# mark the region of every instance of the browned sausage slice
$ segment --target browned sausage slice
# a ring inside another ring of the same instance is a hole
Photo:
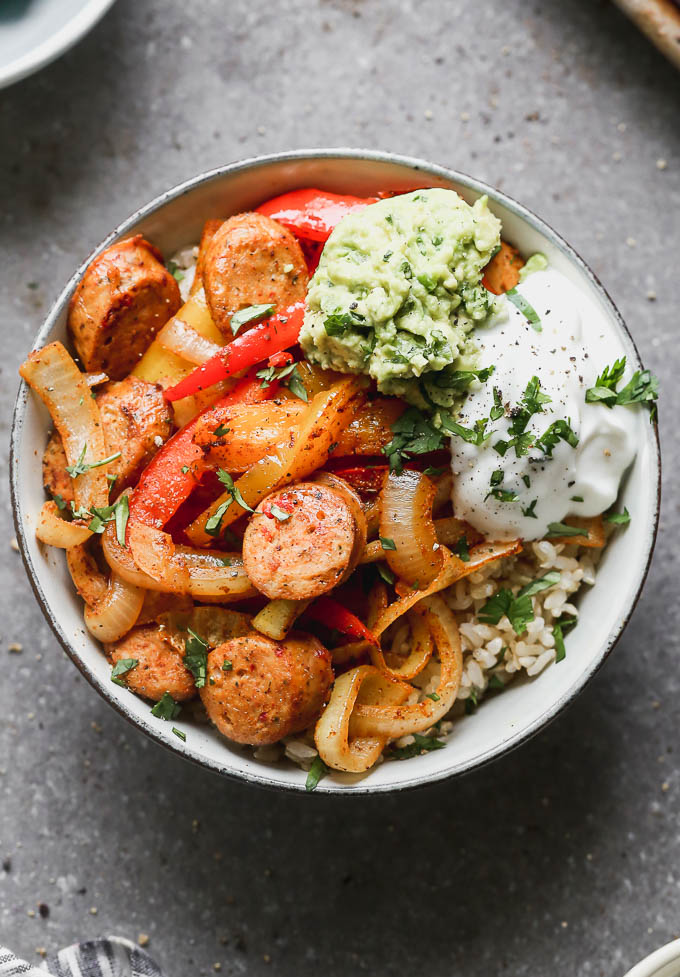
[[[339,493],[324,485],[313,483],[301,483],[270,495],[260,504],[248,524],[243,541],[243,556],[245,569],[253,585],[270,598],[308,599],[330,591],[343,579],[351,564],[357,529],[356,523],[349,505]],[[277,518],[277,511],[288,518]]]
[[[112,664],[124,659],[134,659],[139,663],[120,677],[130,690],[150,700],[159,701],[165,692],[169,692],[175,701],[187,700],[195,696],[196,690],[192,674],[185,668],[181,654],[156,626],[146,626],[135,628],[121,640],[112,644],[105,645],[106,654]]]
[[[212,650],[208,656],[207,683],[199,692],[209,717],[221,733],[232,740],[252,745],[273,743],[284,737],[308,728],[318,717],[327,699],[333,677],[330,653],[311,635],[293,632],[282,642],[276,642],[256,632],[232,639]]]
[[[107,470],[110,474],[119,476],[114,484],[115,494],[136,483],[141,472],[173,431],[173,418],[171,409],[165,399],[161,386],[130,375],[124,381],[108,383],[97,396],[108,454],[113,454],[120,451],[122,456],[110,464]]]
[[[202,277],[208,303],[213,319],[222,332],[231,337],[231,316],[240,309],[256,304],[272,304],[280,311],[305,297],[308,280],[307,266],[299,243],[289,231],[268,217],[255,213],[243,213],[230,218],[216,231],[206,251],[202,269]]]
[[[124,488],[135,484],[141,472],[172,432],[173,424],[172,414],[160,386],[130,375],[124,381],[107,383],[96,396],[100,411],[108,456],[121,451],[121,457],[111,462],[107,470],[112,475],[117,476],[113,486],[112,496],[116,497]],[[66,471],[66,457],[60,437],[54,432],[51,436],[43,457],[43,481],[46,488],[53,496],[58,494],[68,503],[74,498],[72,480]]]
[[[164,266],[161,253],[139,234],[112,245],[93,260],[86,270],[70,302],[68,324],[77,352],[86,370],[103,370],[113,379],[122,379],[130,372],[165,322],[179,310],[181,299],[177,282]]]

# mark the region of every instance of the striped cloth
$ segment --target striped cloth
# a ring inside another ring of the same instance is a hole
[[[161,970],[149,955],[137,945],[123,938],[111,937],[72,945],[60,951],[57,955],[38,967],[18,958],[8,949],[0,945],[0,977],[94,977],[163,977]]]

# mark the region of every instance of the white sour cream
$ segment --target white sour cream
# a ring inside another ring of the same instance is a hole
[[[503,404],[512,409],[520,402],[528,381],[534,376],[539,377],[542,392],[551,398],[541,413],[533,414],[525,430],[540,437],[554,420],[567,419],[580,441],[575,449],[562,439],[553,449],[552,460],[535,447],[519,459],[512,447],[502,456],[492,447],[499,439],[510,440],[508,415],[488,425],[495,432],[481,447],[454,436],[451,440],[453,483],[452,498],[455,516],[468,521],[488,538],[501,540],[513,538],[536,539],[546,536],[549,522],[562,522],[568,516],[596,516],[615,502],[622,475],[635,457],[638,408],[585,404],[585,394],[603,368],[622,354],[612,337],[600,308],[560,272],[549,270],[532,273],[517,289],[541,318],[542,332],[535,331],[518,308],[506,299],[507,317],[475,332],[475,340],[480,349],[480,366],[496,365],[492,378],[469,394],[458,421],[468,428],[491,413],[494,386],[501,390]],[[504,503],[489,495],[492,474],[500,469],[504,473],[499,488],[517,493],[518,501]],[[532,510],[536,518],[526,515],[535,499]]]

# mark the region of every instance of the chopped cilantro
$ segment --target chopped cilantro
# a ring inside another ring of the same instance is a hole
[[[490,676],[488,686],[490,689],[501,690],[505,689],[505,684],[498,675],[494,673]]]
[[[391,585],[394,584],[396,578],[392,571],[386,566],[384,564],[379,562],[377,565],[377,570],[379,575],[386,583]]]
[[[136,659],[132,658],[125,658],[117,661],[114,665],[111,674],[111,681],[122,687],[127,687],[125,682],[120,677],[135,668],[140,662]]]
[[[232,661],[225,658],[223,662],[222,669],[225,672],[233,670],[233,665]]]
[[[548,531],[545,538],[548,539],[552,538],[580,536],[588,536],[588,532],[582,528],[576,527],[560,522],[548,523]]]
[[[509,589],[502,588],[480,609],[477,616],[480,622],[488,624],[497,625],[503,616],[507,616],[514,630],[518,636],[522,635],[526,629],[527,624],[534,619],[534,615],[530,595],[520,593],[515,597]]]
[[[604,521],[608,522],[615,525],[627,525],[631,519],[630,514],[625,506],[623,513],[619,513],[611,512],[604,515]]]
[[[581,502],[581,504],[584,500],[584,497],[579,495],[574,495],[576,496],[572,496],[570,500],[576,502]]]
[[[409,759],[427,752],[444,748],[445,744],[442,740],[435,737],[430,737],[417,733],[413,733],[414,742],[404,747],[395,748],[390,751],[390,756],[397,760],[402,760]]]
[[[571,427],[568,420],[559,419],[553,422],[547,429],[535,442],[536,447],[539,447],[548,457],[552,457],[553,450],[560,440],[566,441],[572,448],[576,448],[579,442],[579,438]]]
[[[292,513],[284,510],[279,506],[275,503],[272,503],[269,509],[272,515],[279,521],[283,522],[287,520],[291,517]]]
[[[525,507],[521,507],[522,514],[526,518],[538,518],[536,514],[535,510],[538,500],[537,498],[532,500],[529,505]]]
[[[391,471],[402,472],[404,460],[411,455],[433,452],[443,447],[443,435],[421,411],[414,407],[409,407],[392,426],[393,438],[384,449],[384,453],[388,458]]]
[[[172,733],[174,734],[184,742],[186,742],[186,733],[176,727],[172,727]]]
[[[490,411],[490,419],[493,421],[499,420],[504,414],[504,406],[502,400],[502,393],[499,387],[494,387],[493,390],[494,405]]]
[[[181,282],[185,276],[185,272],[181,270],[178,264],[172,260],[169,260],[166,266],[169,273],[174,277],[177,282]]]
[[[395,543],[393,539],[385,537],[379,537],[380,542],[383,550],[396,550],[397,548]]]
[[[305,784],[306,791],[311,792],[315,790],[320,782],[329,772],[328,768],[321,758],[317,756],[312,763],[307,776]]]
[[[551,570],[542,577],[536,579],[524,587],[518,592],[517,597],[532,596],[559,583],[561,576],[560,572],[556,570]]]
[[[423,470],[423,474],[433,477],[437,477],[443,473],[445,469],[442,467],[437,467],[429,466]]]
[[[626,356],[614,362],[613,366],[607,366],[597,378],[595,386],[586,390],[585,399],[587,403],[600,403],[611,408],[618,405],[625,406],[640,403],[647,404],[650,410],[652,421],[656,415],[656,407],[655,402],[658,398],[659,381],[649,370],[635,371],[629,382],[622,389],[617,390],[618,383],[622,380],[626,365]]]
[[[189,627],[187,628],[188,636],[185,642],[184,665],[192,674],[197,688],[205,687],[207,671],[207,663],[208,643]]]
[[[453,546],[452,550],[459,558],[463,562],[470,562],[470,557],[469,548],[465,534],[463,534]]]
[[[435,702],[440,701],[440,696],[435,692],[434,692],[427,694],[426,697],[427,698]]]
[[[552,632],[555,642],[556,655],[555,660],[556,664],[566,658],[566,651],[564,641],[564,634],[576,625],[577,621],[577,617],[563,616],[553,625]]]
[[[181,711],[181,707],[177,704],[169,692],[166,691],[158,702],[151,708],[151,714],[158,718],[165,720],[171,720],[177,718]]]
[[[270,316],[274,311],[274,304],[258,304],[249,306],[234,313],[231,318],[230,322],[232,333],[235,336],[243,325]]]
[[[119,451],[104,459],[95,462],[89,463],[84,462],[84,458],[87,450],[87,443],[85,443],[79,456],[75,464],[71,466],[66,466],[66,470],[70,476],[74,479],[94,468],[100,467],[109,463],[121,457],[121,452]]]
[[[515,287],[505,293],[507,297],[525,317],[535,331],[540,332],[542,331],[541,321],[539,316],[529,302],[518,292]]]

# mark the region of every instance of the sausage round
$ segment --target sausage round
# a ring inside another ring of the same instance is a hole
[[[327,699],[333,679],[330,653],[311,635],[293,632],[282,642],[276,642],[256,632],[231,639],[208,653],[207,683],[199,692],[210,719],[225,736],[234,741],[247,744],[269,744],[307,728],[317,719]]]
[[[164,397],[160,386],[130,375],[121,382],[111,382],[102,387],[96,398],[99,407],[108,456],[120,451],[121,456],[109,464],[106,472],[116,476],[112,492],[114,498],[125,488],[135,484],[141,472],[172,432],[173,422],[171,410]],[[46,488],[53,496],[59,494],[68,504],[74,497],[72,480],[66,471],[67,460],[59,434],[52,432],[43,457],[43,481]]]
[[[112,245],[93,260],[86,270],[70,302],[68,324],[77,351],[86,371],[105,371],[113,379],[121,379],[127,375],[145,351],[158,331],[179,309],[181,300],[178,284],[164,266],[161,253],[139,234]]]
[[[158,628],[154,626],[136,627],[120,641],[105,645],[105,651],[112,665],[123,659],[135,659],[139,663],[120,677],[131,691],[153,701],[159,701],[165,692],[169,693],[176,702],[192,698],[196,692],[193,676],[184,665],[182,656]]]
[[[272,304],[280,311],[305,297],[308,280],[307,266],[300,245],[292,233],[265,215],[254,213],[243,213],[227,219],[215,233],[206,250],[202,270],[202,278],[208,303],[214,322],[223,333],[231,337],[231,316],[240,309],[259,304]]]
[[[255,587],[270,598],[309,599],[329,591],[342,581],[351,564],[357,529],[353,513],[344,498],[336,491],[321,484],[303,482],[272,494],[260,503],[248,524],[243,539],[243,556],[246,573]],[[289,516],[283,520],[271,512],[274,506]]]

